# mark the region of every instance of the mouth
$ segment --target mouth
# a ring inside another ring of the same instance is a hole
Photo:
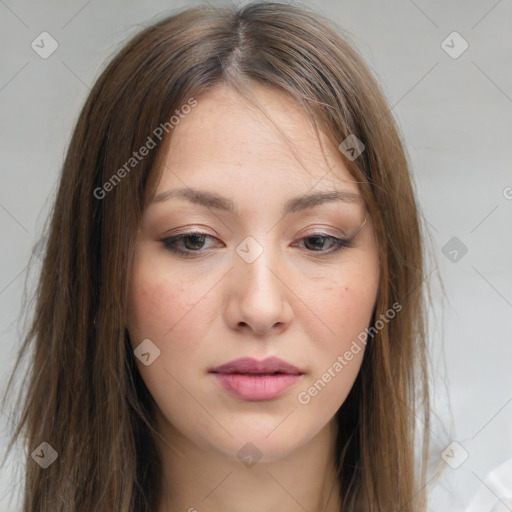
[[[279,374],[294,375],[302,375],[304,372],[295,366],[283,360],[276,357],[271,357],[261,361],[248,357],[246,358],[237,359],[217,367],[210,370],[211,373],[230,374],[253,375],[275,375]]]
[[[278,358],[272,357],[261,361],[250,358],[238,359],[212,369],[209,373],[213,375],[224,390],[240,399],[248,401],[260,401],[276,399],[300,380],[305,373],[295,366]]]

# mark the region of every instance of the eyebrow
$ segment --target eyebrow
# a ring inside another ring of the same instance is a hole
[[[195,204],[199,204],[208,208],[221,210],[229,212],[237,213],[238,209],[233,201],[216,193],[194,189],[187,187],[182,187],[166,191],[157,195],[151,202],[151,204],[167,201],[172,198],[178,198],[185,199]],[[347,191],[336,190],[336,191],[316,192],[302,196],[289,199],[285,204],[283,208],[283,215],[285,215],[308,209],[329,202],[337,202],[356,203],[362,198],[359,194]]]

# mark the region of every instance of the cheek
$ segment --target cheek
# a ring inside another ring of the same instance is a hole
[[[196,279],[187,280],[168,265],[163,265],[148,256],[145,261],[141,260],[134,270],[131,283],[128,316],[128,326],[133,350],[144,340],[148,339],[158,347],[159,357],[147,367],[137,360],[137,366],[148,387],[154,396],[165,388],[174,387],[171,375],[182,381],[187,378],[192,362],[196,364],[204,359],[209,324],[212,316],[212,306],[207,293],[212,283]]]
[[[160,349],[160,354],[148,367],[137,359],[136,364],[143,380],[158,408],[156,421],[170,438],[180,432],[193,437],[198,444],[206,448],[204,439],[216,435],[219,442],[223,439],[224,431],[210,421],[210,417],[190,396],[202,396],[204,383],[200,375],[206,375],[205,355],[209,350],[205,345],[214,307],[208,295],[219,276],[213,276],[213,282],[191,278],[187,279],[168,264],[148,251],[135,267],[130,287],[128,320],[131,342],[134,349],[143,340],[148,338]]]
[[[327,333],[332,335],[335,339],[345,338],[353,329],[359,326],[365,327],[367,320],[369,321],[374,304],[375,298],[374,289],[350,284],[341,283],[340,285],[331,285],[324,288],[313,300],[318,313],[319,321],[323,320]]]
[[[134,336],[134,342],[140,338],[149,338],[164,342],[168,338],[174,337],[176,333],[185,329],[189,326],[191,318],[196,318],[201,309],[200,300],[204,290],[197,284],[181,280],[172,269],[160,265],[152,258],[145,257],[135,266],[130,287],[128,315],[130,331]]]
[[[321,319],[309,325],[308,338],[315,340],[315,360],[313,372],[301,388],[297,390],[296,399],[307,418],[315,418],[316,425],[323,425],[329,421],[346,399],[360,370],[366,346],[358,337],[368,327],[373,310],[377,289],[377,275],[373,280],[362,285],[360,280],[354,280],[348,284],[334,283],[324,288],[321,298],[317,300],[316,306],[323,315]]]
[[[160,260],[149,251],[140,258],[133,271],[129,294],[128,311],[128,327],[133,350],[144,340],[149,339],[159,349],[159,356],[147,366],[140,361],[136,360],[139,371],[149,390],[159,405],[164,408],[169,405],[169,396],[179,397],[183,394],[178,382],[186,382],[192,364],[201,360],[200,355],[205,349],[202,343],[207,338],[208,314],[208,301],[205,296],[211,284],[196,280],[186,280],[167,263]]]
[[[309,293],[309,305],[316,314],[313,321],[304,324],[310,340],[315,340],[316,349],[314,371],[307,383],[299,391],[298,401],[302,404],[321,421],[327,421],[341,405],[351,389],[360,369],[366,346],[362,335],[369,325],[374,308],[378,290],[379,272],[378,259],[372,258],[355,258],[347,263],[338,273],[331,273],[330,279],[322,287],[317,280],[316,294]]]
[[[327,352],[332,353],[342,349],[361,333],[369,324],[376,300],[378,288],[379,269],[376,261],[372,264],[359,264],[347,265],[343,270],[325,280],[322,287],[321,282],[316,283],[315,292],[309,294],[304,302],[315,314],[312,322],[305,325],[306,330],[310,330],[310,339],[323,340],[324,348]]]

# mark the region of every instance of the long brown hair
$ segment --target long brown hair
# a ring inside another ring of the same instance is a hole
[[[167,144],[173,133],[168,120],[181,107],[221,82],[250,98],[251,81],[287,92],[336,146],[354,134],[366,147],[357,159],[338,154],[358,184],[372,219],[379,247],[380,281],[372,328],[396,302],[402,307],[400,313],[377,329],[369,340],[361,369],[352,390],[336,415],[339,427],[336,449],[344,511],[366,510],[375,511],[425,510],[425,457],[427,453],[429,416],[427,375],[423,246],[419,217],[407,159],[395,121],[374,77],[338,27],[304,7],[279,3],[252,3],[239,7],[196,7],[168,17],[146,28],[126,44],[97,80],[78,119],[62,170],[60,183],[49,226],[47,244],[35,299],[34,319],[22,345],[9,386],[24,357],[29,357],[29,370],[12,415],[17,425],[8,449],[20,438],[24,439],[26,476],[23,511],[151,511],[159,502],[160,462],[152,427],[155,405],[136,368],[126,329],[127,286],[137,229],[147,197],[158,181]],[[57,451],[58,461],[43,470],[30,455],[44,441]],[[159,126],[166,126],[166,137],[139,162],[130,160]],[[425,424],[415,458],[417,416]]]

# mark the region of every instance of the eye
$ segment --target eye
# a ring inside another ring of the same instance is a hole
[[[208,234],[199,232],[191,232],[177,235],[163,239],[162,241],[165,247],[172,252],[183,257],[191,257],[195,256],[194,253],[200,253],[204,246],[206,239],[216,240],[216,238]]]
[[[189,258],[201,255],[204,252],[206,240],[217,240],[216,238],[206,233],[198,232],[189,232],[162,239],[162,242],[168,250],[182,257]],[[330,235],[322,233],[313,233],[301,238],[291,246],[297,246],[300,242],[304,242],[304,246],[308,252],[315,253],[319,256],[324,256],[332,254],[343,248],[352,247],[352,239],[343,239]]]
[[[319,256],[329,255],[343,248],[350,247],[352,246],[352,239],[343,239],[330,235],[322,233],[313,233],[299,239],[299,242],[304,242],[304,246],[311,252],[320,253]],[[326,241],[328,246],[326,250]]]

